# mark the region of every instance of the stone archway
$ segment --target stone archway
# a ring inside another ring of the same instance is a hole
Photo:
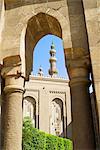
[[[32,70],[33,56],[32,58],[33,54],[34,48],[38,41],[44,36],[48,34],[52,34],[57,36],[61,38],[62,38],[62,29],[60,25],[60,24],[57,19],[47,14],[43,13],[40,13],[35,16],[34,16],[30,19],[29,19],[26,31],[25,40],[25,56],[26,72],[26,76],[29,75],[29,74]]]

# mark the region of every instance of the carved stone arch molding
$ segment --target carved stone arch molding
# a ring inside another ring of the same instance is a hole
[[[61,95],[62,94],[56,94],[52,95],[54,94],[50,95],[50,103],[55,99],[60,99],[64,104],[65,100],[64,97],[66,93],[65,92]]]
[[[28,16],[27,18],[23,18],[22,21],[22,22],[24,25],[23,29],[21,33],[20,40],[20,54],[22,62],[22,71],[25,76],[28,77],[32,69],[33,57],[33,51],[35,47],[35,46],[40,39],[44,36],[48,34],[52,34],[57,36],[63,39],[64,47],[65,50],[66,46],[71,47],[71,41],[70,34],[69,23],[68,18],[64,17],[59,11],[49,8],[47,10],[43,11],[45,9],[39,8],[35,11],[37,12],[31,12]],[[23,53],[26,56],[24,57],[23,58]]]

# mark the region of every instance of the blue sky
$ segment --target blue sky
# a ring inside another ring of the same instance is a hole
[[[57,63],[58,75],[60,77],[68,78],[67,75],[66,69],[65,66],[64,53],[62,40],[56,36],[52,35],[48,35],[44,37],[37,43],[37,44],[34,50],[33,59],[33,74],[36,75],[40,66],[42,66],[44,74],[44,76],[47,76],[48,74],[48,70],[50,67],[49,60],[50,56],[49,52],[51,48],[52,41],[53,41],[55,46],[56,52]]]
[[[44,76],[48,76],[48,70],[50,67],[49,60],[50,56],[49,52],[51,48],[52,41],[54,42],[56,51],[57,65],[58,72],[58,76],[61,77],[68,79],[67,70],[66,72],[65,63],[64,56],[63,43],[61,39],[56,36],[52,35],[48,35],[44,37],[37,43],[37,44],[34,50],[33,59],[33,74],[36,75],[37,75],[39,67],[42,66],[44,74]],[[92,87],[90,87],[90,92],[92,91]]]

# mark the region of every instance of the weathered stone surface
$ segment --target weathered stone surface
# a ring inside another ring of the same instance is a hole
[[[5,1],[6,7],[6,9],[11,9],[23,6],[27,5],[36,4],[46,3],[51,2],[62,1],[64,0],[47,0],[49,1],[45,0],[7,0]]]
[[[90,9],[98,7],[97,6],[97,0],[90,0],[92,1],[87,0],[83,0],[83,1],[85,8],[86,9]]]
[[[87,34],[87,30],[85,24],[84,12],[83,5],[81,0],[67,0],[68,10],[68,14],[70,23],[71,39],[72,43],[72,47],[77,48],[83,48],[87,51],[89,51],[88,44]]]

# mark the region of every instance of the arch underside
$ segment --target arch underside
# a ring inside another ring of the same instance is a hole
[[[32,70],[33,58],[33,53],[35,46],[40,39],[44,36],[50,34],[52,34],[59,37],[60,38],[62,38],[62,30],[60,24],[57,19],[47,14],[43,13],[41,13],[37,14],[38,15],[32,17],[28,22],[27,29],[26,28],[25,44],[25,57],[26,63],[25,61],[26,65],[26,77],[28,77],[28,76]]]

